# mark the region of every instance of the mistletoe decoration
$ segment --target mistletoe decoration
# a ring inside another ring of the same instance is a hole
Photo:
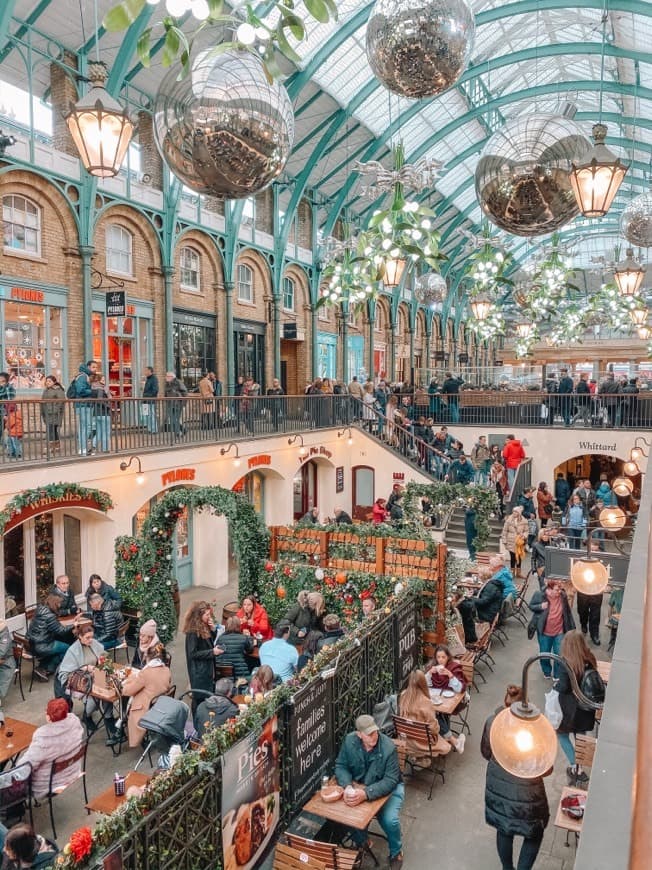
[[[493,339],[506,333],[507,328],[505,316],[502,310],[498,307],[494,305],[485,319],[479,320],[474,317],[471,313],[467,320],[467,326],[476,334],[479,339],[484,341]]]
[[[206,26],[222,25],[233,32],[233,38],[216,46],[214,52],[221,53],[234,49],[249,51],[262,61],[269,79],[280,77],[282,57],[296,64],[302,60],[290,43],[291,38],[297,46],[306,38],[306,23],[303,16],[322,24],[337,20],[337,8],[335,0],[304,0],[305,9],[297,9],[293,0],[274,0],[261,6],[236,2],[225,12],[223,0],[164,0],[166,15],[156,24],[143,30],[136,45],[139,58],[144,67],[149,67],[158,42],[162,39],[161,60],[164,67],[170,67],[178,58],[181,64],[181,78],[189,73],[192,42]],[[137,20],[147,6],[159,5],[163,0],[122,0],[104,16],[103,25],[107,31],[120,32],[125,30]],[[190,13],[198,23],[190,38],[182,28],[185,19]]]

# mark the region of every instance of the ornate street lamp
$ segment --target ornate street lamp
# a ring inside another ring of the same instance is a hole
[[[626,259],[617,265],[614,271],[614,277],[619,290],[622,296],[633,298],[639,291],[645,275],[645,267],[633,259],[633,249],[629,248],[626,252]]]
[[[383,283],[386,288],[393,288],[398,286],[400,282],[408,260],[398,257],[386,261],[385,263],[384,274],[382,278]]]
[[[569,176],[570,184],[581,212],[586,217],[603,217],[608,211],[624,178],[629,166],[625,164],[603,144],[608,131],[606,125],[599,123],[593,126],[592,133],[595,144],[583,162],[578,164],[573,163]]]
[[[486,294],[480,294],[471,300],[469,304],[474,317],[478,322],[482,322],[486,320],[491,312],[494,304],[491,298]]]
[[[101,178],[113,177],[118,174],[134,131],[134,126],[125,110],[104,88],[107,77],[106,65],[99,61],[90,63],[88,76],[91,84],[90,90],[73,105],[65,119],[85,169],[92,175]]]

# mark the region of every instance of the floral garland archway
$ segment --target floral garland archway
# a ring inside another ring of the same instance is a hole
[[[207,510],[226,517],[229,523],[230,543],[239,564],[239,592],[240,596],[257,591],[259,579],[269,552],[269,534],[265,525],[252,506],[243,496],[218,486],[173,489],[167,492],[151,510],[138,537],[122,536],[116,539],[116,575],[117,587],[126,605],[139,610],[141,622],[151,618],[156,620],[161,641],[167,642],[174,636],[176,629],[176,616],[172,594],[175,581],[172,562],[172,543],[177,520],[186,507],[189,512]]]

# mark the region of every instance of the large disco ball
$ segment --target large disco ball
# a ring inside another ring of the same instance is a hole
[[[633,245],[641,247],[652,247],[652,190],[635,197],[624,210],[621,217],[620,226],[621,232],[625,239]]]
[[[447,286],[445,278],[439,272],[429,272],[420,276],[415,283],[414,291],[414,295],[418,302],[426,306],[434,306],[444,301],[447,293]]]
[[[464,0],[376,0],[367,24],[366,39],[367,58],[374,74],[388,89],[405,97],[418,98],[440,94],[455,83],[467,65],[472,47],[475,30],[475,21],[472,11]]]
[[[580,212],[569,181],[569,173],[572,161],[581,161],[589,152],[591,144],[578,125],[572,120],[554,114],[538,113],[518,117],[509,121],[490,138],[483,150],[475,172],[475,184],[478,200],[485,214],[500,228],[515,235],[529,237],[548,234],[562,227]]]
[[[285,88],[276,81],[269,83],[260,60],[249,52],[233,50],[216,56],[207,48],[198,52],[191,62],[191,72],[179,82],[177,69],[170,70],[161,81],[154,103],[154,128],[157,147],[171,170],[184,184],[201,194],[222,196],[231,199],[245,198],[262,190],[280,175],[288,159],[294,139],[294,118],[291,103]]]

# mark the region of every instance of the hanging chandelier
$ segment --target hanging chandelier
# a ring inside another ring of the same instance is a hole
[[[614,271],[614,277],[621,295],[628,297],[632,297],[637,294],[642,284],[645,274],[645,267],[633,259],[633,249],[629,248],[626,252],[626,259],[617,265]]]
[[[88,92],[75,103],[65,117],[66,122],[84,167],[89,174],[102,179],[117,176],[134,132],[134,127],[127,112],[107,91],[104,86],[107,79],[107,69],[104,63],[96,61],[90,63],[88,76],[91,86]]]
[[[469,305],[476,321],[481,323],[488,318],[494,307],[494,301],[486,294],[482,293],[470,300]]]

